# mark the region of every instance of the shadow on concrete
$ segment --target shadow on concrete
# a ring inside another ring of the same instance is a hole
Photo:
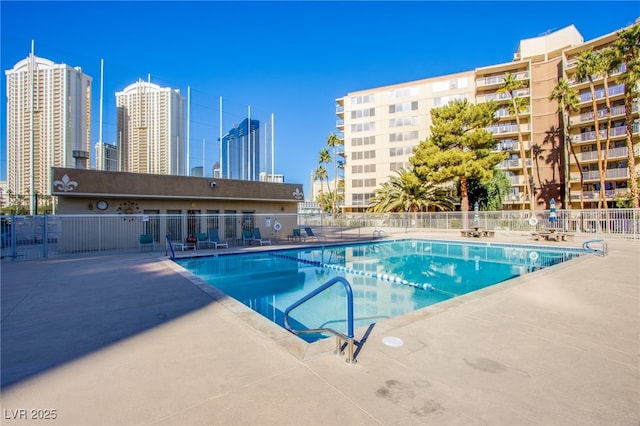
[[[209,305],[214,299],[186,280],[176,280],[176,273],[166,266],[157,253],[148,255],[138,254],[61,259],[28,262],[2,263],[1,296],[1,389],[137,334]]]

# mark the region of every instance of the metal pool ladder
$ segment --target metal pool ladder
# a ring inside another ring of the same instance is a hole
[[[299,300],[295,302],[285,310],[284,315],[285,326],[287,330],[295,334],[317,333],[326,332],[330,333],[336,336],[336,354],[343,354],[343,347],[342,343],[345,342],[348,349],[348,357],[346,362],[352,363],[356,363],[354,356],[354,345],[358,345],[354,338],[353,300],[353,295],[351,286],[345,278],[341,277],[334,277]],[[347,295],[347,336],[330,328],[324,328],[296,330],[292,329],[289,323],[289,315],[290,311],[301,305],[330,287],[337,283],[341,283],[345,288]]]

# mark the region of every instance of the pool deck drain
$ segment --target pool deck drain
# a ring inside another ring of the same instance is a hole
[[[640,242],[610,241],[608,257],[586,256],[374,325],[353,365],[325,349],[309,356],[294,356],[294,340],[268,327],[226,297],[206,293],[179,272],[165,267],[158,253],[2,263],[2,392],[0,400],[3,425],[44,424],[32,416],[56,413],[46,424],[70,425],[313,424],[396,424],[579,425],[637,424],[640,414],[640,367],[638,357],[640,344],[639,277]],[[403,347],[388,347],[382,340],[390,335],[404,341]],[[493,240],[531,245],[525,238],[497,237]],[[421,237],[438,238],[432,232]]]

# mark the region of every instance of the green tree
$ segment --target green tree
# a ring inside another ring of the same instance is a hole
[[[534,194],[529,175],[526,159],[526,155],[521,128],[520,117],[520,113],[527,110],[528,104],[525,98],[518,96],[518,92],[525,87],[522,80],[518,79],[517,75],[510,73],[506,73],[504,77],[504,81],[498,90],[498,93],[508,93],[510,97],[510,103],[509,110],[515,117],[517,129],[519,150],[522,167],[522,172],[524,179],[525,197],[529,196],[530,208],[533,211],[535,206]]]
[[[564,139],[565,153],[564,163],[565,165],[565,200],[564,204],[565,208],[570,208],[570,202],[569,174],[568,165],[569,159],[568,151],[572,154],[579,172],[580,180],[580,208],[584,210],[583,184],[584,180],[582,168],[574,146],[569,135],[569,117],[570,113],[579,111],[579,100],[577,91],[566,79],[562,78],[558,82],[554,88],[549,98],[558,102],[558,112],[561,113]]]
[[[627,165],[630,177],[629,181],[631,202],[633,207],[640,207],[639,201],[638,184],[636,177],[636,171],[633,138],[633,127],[634,123],[633,112],[634,103],[638,96],[638,85],[640,82],[640,24],[636,24],[623,30],[618,33],[618,38],[613,45],[614,59],[612,66],[616,67],[625,64],[626,69],[617,80],[625,85],[625,117],[627,149]]]
[[[500,162],[506,159],[507,153],[499,152],[492,152],[497,143],[486,128],[495,122],[496,105],[492,102],[475,105],[470,103],[466,100],[455,100],[445,106],[431,109],[432,123],[431,136],[414,149],[414,155],[410,159],[416,174],[422,181],[440,183],[456,180],[460,185],[461,207],[462,212],[469,212],[469,202],[467,190],[467,179],[474,178],[484,181],[492,179],[494,167]]]
[[[337,159],[340,149],[343,145],[343,140],[336,135],[333,131],[327,138],[327,148],[331,149],[333,154],[332,156],[333,160],[333,175],[334,181],[333,192],[334,194],[332,198],[333,199],[332,212],[335,215],[337,212],[338,190],[338,174],[339,164]]]
[[[453,210],[454,206],[451,200],[451,196],[450,192],[433,182],[426,182],[421,180],[412,170],[400,169],[395,172],[399,175],[392,177],[379,188],[375,189],[375,195],[369,201],[370,205],[368,211],[377,213],[390,212],[414,212],[427,211],[429,207],[433,207],[439,210]]]
[[[575,77],[577,81],[588,80],[590,89],[594,122],[599,174],[600,186],[598,208],[601,208],[603,203],[606,209],[605,192],[605,170],[603,170],[603,159],[599,119],[597,108],[597,104],[595,88],[594,78],[599,75],[601,66],[596,54],[590,49],[579,53],[576,68],[576,73]]]
[[[511,184],[505,173],[498,169],[494,170],[492,179],[485,181],[480,181],[476,179],[470,179],[468,185],[469,199],[478,202],[481,210],[488,211],[495,211],[502,210],[505,199],[511,187]]]

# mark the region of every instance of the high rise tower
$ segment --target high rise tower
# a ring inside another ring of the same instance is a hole
[[[81,68],[60,64],[56,64],[49,60],[35,56],[33,52],[25,59],[17,63],[12,69],[5,71],[7,82],[7,166],[8,189],[16,196],[28,197],[30,214],[36,214],[37,196],[51,195],[51,167],[88,168],[90,164],[91,78],[82,72]]]
[[[186,157],[185,153],[186,141],[184,133],[184,99],[176,89],[164,88],[152,83],[139,80],[116,94],[116,102],[118,110],[117,123],[118,132],[117,136],[119,171],[126,172],[171,175],[185,175],[185,166]]]

